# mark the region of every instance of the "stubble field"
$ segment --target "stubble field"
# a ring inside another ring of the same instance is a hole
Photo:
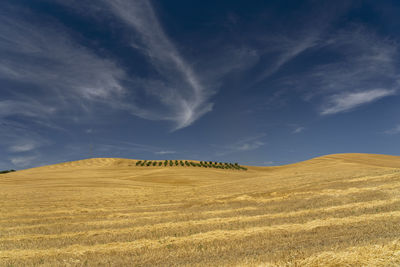
[[[176,265],[197,266],[341,266],[345,265],[400,266],[400,157],[363,154],[339,154],[326,156],[295,164],[277,167],[248,167],[247,171],[216,169],[207,169],[196,167],[135,167],[136,160],[104,158],[84,160],[31,169],[0,175],[0,266],[141,266],[152,265],[171,266]]]

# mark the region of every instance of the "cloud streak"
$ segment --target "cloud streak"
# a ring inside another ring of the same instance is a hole
[[[164,114],[145,113],[140,114],[145,117],[160,119],[170,120],[175,123],[175,130],[187,127],[204,114],[212,110],[212,103],[208,102],[209,98],[212,94],[210,90],[205,88],[199,77],[190,65],[183,58],[173,43],[167,36],[163,30],[150,2],[143,0],[134,1],[120,0],[114,0],[112,1],[105,1],[106,5],[110,6],[113,14],[132,28],[135,32],[139,34],[141,43],[139,47],[142,52],[146,55],[159,74],[159,79],[153,80],[145,80],[142,84],[145,88],[147,93],[158,98],[161,104],[167,107],[170,113],[166,115]],[[135,43],[134,47],[137,48],[139,44]]]
[[[17,156],[19,157],[14,157],[10,158],[11,163],[16,166],[18,167],[22,167],[23,168],[32,165],[32,163],[36,160],[36,156]]]
[[[397,45],[389,40],[380,37],[374,33],[360,26],[354,26],[349,29],[338,32],[332,36],[322,45],[321,49],[338,55],[339,60],[335,62],[324,63],[312,70],[311,82],[315,83],[319,81],[318,85],[326,91],[336,91],[343,90],[350,91],[369,90],[377,88],[384,88],[388,86],[397,86],[398,75],[396,69],[396,59],[398,52]]]
[[[12,152],[25,152],[30,151],[38,147],[37,146],[35,143],[31,142],[26,142],[28,143],[19,144],[11,146],[9,149]]]
[[[227,146],[223,147],[221,151],[216,153],[217,156],[221,156],[233,153],[241,152],[250,151],[258,149],[262,147],[266,144],[265,142],[261,140],[265,135],[266,134],[263,134],[255,136],[245,138]]]
[[[349,111],[362,105],[376,101],[384,97],[390,96],[395,94],[396,92],[395,90],[377,89],[373,90],[347,93],[347,92],[331,96],[329,99],[329,104],[323,108],[320,114],[323,115],[327,115],[339,113]]]
[[[298,56],[304,52],[318,45],[319,37],[320,33],[311,33],[305,34],[297,38],[280,37],[275,40],[276,44],[274,48],[270,48],[266,51],[269,53],[278,53],[278,57],[268,68],[263,71],[257,79],[256,82],[259,82],[265,79],[279,71],[285,64],[293,60]]]
[[[49,106],[45,106],[40,102],[34,99],[30,99],[30,101],[14,100],[8,100],[0,101],[0,117],[6,117],[14,115],[21,115],[27,117],[34,117],[39,118],[48,116],[52,114],[56,111],[56,108]]]
[[[175,151],[170,151],[165,150],[161,151],[158,151],[153,154],[159,155],[174,154],[177,152]]]
[[[303,127],[299,126],[301,127],[296,127],[293,131],[293,132],[291,133],[296,134],[303,132],[305,129],[305,127]]]
[[[375,101],[384,97],[395,95],[398,90],[400,77],[397,71],[398,59],[398,47],[397,43],[381,36],[361,25],[353,25],[333,32],[326,32],[322,33],[318,42],[313,42],[312,51],[310,60],[311,64],[295,74],[289,74],[280,78],[281,96],[287,98],[287,91],[300,93],[305,101],[317,101],[319,108],[318,112],[322,115],[334,114],[353,110],[358,107]],[[314,53],[319,53],[326,56],[318,58],[313,57]]]
[[[125,90],[119,82],[124,76],[124,72],[111,61],[100,57],[72,40],[67,30],[57,22],[47,18],[51,22],[44,25],[29,21],[26,17],[31,14],[25,10],[18,10],[17,13],[0,12],[0,31],[1,35],[0,44],[0,78],[9,81],[8,86],[2,90],[10,92],[9,99],[0,102],[0,116],[6,116],[19,115],[31,117],[45,117],[53,116],[58,111],[75,107],[86,109],[88,102],[97,101],[104,103],[113,103],[124,94]],[[29,92],[20,85],[29,85]]]
[[[256,149],[264,145],[265,145],[265,143],[260,141],[254,141],[250,142],[241,144],[236,147],[236,150],[241,151],[248,151]]]
[[[385,131],[385,133],[391,135],[400,134],[400,124],[398,125],[392,129]]]
[[[6,119],[0,118],[0,147],[4,146],[4,150],[13,153],[23,153],[30,152],[39,148],[50,144],[51,142],[47,140],[40,136],[37,131],[33,130],[28,126],[22,123],[13,122]]]

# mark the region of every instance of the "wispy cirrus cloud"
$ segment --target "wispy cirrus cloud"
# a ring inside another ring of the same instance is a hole
[[[210,86],[206,86],[193,68],[183,57],[163,30],[150,2],[146,1],[134,1],[117,0],[103,2],[104,11],[126,24],[134,36],[139,38],[132,41],[132,51],[138,51],[145,55],[158,75],[147,78],[133,75],[128,78],[125,69],[115,63],[111,58],[107,59],[99,56],[93,51],[75,42],[70,31],[52,17],[44,18],[51,23],[41,24],[27,20],[29,10],[20,10],[0,13],[0,31],[3,37],[0,41],[0,78],[15,82],[6,90],[10,92],[10,97],[0,102],[0,116],[6,117],[16,115],[41,118],[55,117],[59,112],[79,109],[89,112],[93,102],[103,104],[112,108],[125,110],[145,119],[173,121],[175,130],[186,127],[211,110],[213,105],[209,100],[214,91]],[[31,90],[36,90],[35,97],[27,98],[23,89],[15,83],[31,84]],[[152,101],[152,105],[143,105],[149,101],[138,97],[139,90]],[[75,5],[75,1],[65,1],[64,5]]]
[[[398,91],[400,76],[397,71],[398,61],[398,43],[394,40],[380,35],[363,24],[349,23],[343,27],[335,28],[332,23],[348,11],[352,4],[346,4],[336,10],[330,11],[327,17],[319,17],[308,19],[298,25],[296,32],[282,30],[279,34],[266,35],[259,43],[257,68],[264,68],[256,77],[248,82],[251,86],[266,87],[265,91],[271,91],[270,98],[267,102],[269,106],[284,102],[294,94],[299,94],[305,101],[317,103],[318,111],[321,115],[334,114],[352,110],[359,106],[371,103],[381,98],[394,95]],[[342,101],[339,97],[345,97]]]
[[[32,165],[32,163],[38,158],[35,156],[17,156],[19,157],[14,157],[10,158],[11,163],[17,167],[21,167],[22,168]]]
[[[45,106],[39,101],[35,99],[29,99],[28,101],[20,99],[18,100],[6,100],[0,101],[0,117],[6,117],[14,115],[20,115],[28,117],[35,117],[37,118],[50,116],[52,114],[56,111],[56,108],[50,105]]]
[[[154,152],[154,154],[159,155],[174,154],[177,152],[175,151],[167,150],[164,150],[160,151]]]
[[[236,148],[236,150],[241,151],[248,151],[256,149],[264,145],[265,145],[265,143],[260,141],[251,141],[242,144],[238,144]]]
[[[264,53],[269,54],[277,54],[276,58],[258,77],[255,82],[259,82],[265,79],[279,71],[284,65],[293,60],[298,56],[304,52],[318,45],[319,38],[320,32],[311,32],[297,37],[297,38],[286,36],[275,37],[273,41],[274,45],[268,48]]]
[[[299,126],[300,127],[296,127],[292,132],[293,134],[297,134],[303,132],[305,129],[305,127]]]
[[[302,15],[300,11],[299,17],[296,16],[297,23],[295,29],[291,27],[286,28],[285,22],[279,24],[279,31],[271,33],[266,33],[262,39],[260,51],[264,58],[264,62],[260,63],[264,66],[264,70],[256,77],[256,82],[260,82],[279,72],[284,69],[287,64],[295,60],[300,56],[319,47],[323,44],[326,37],[326,32],[330,32],[332,25],[340,16],[348,11],[353,3],[339,3],[331,4],[311,2],[306,1],[304,7],[303,13],[314,12],[314,16],[309,16],[299,19]]]
[[[26,142],[25,140],[25,142],[18,144],[13,145],[8,149],[12,152],[25,152],[33,150],[39,146],[34,142],[30,141]]]
[[[0,164],[2,164],[8,168],[12,165],[16,168],[24,168],[33,166],[43,164],[43,156],[41,155],[40,148],[50,145],[51,141],[43,138],[36,130],[32,130],[28,125],[10,120],[0,118],[0,151],[7,152],[7,156],[4,155],[3,160]]]
[[[168,37],[164,31],[155,13],[150,1],[141,0],[137,1],[119,0],[103,2],[110,7],[110,9],[113,14],[132,28],[133,31],[139,35],[140,43],[136,42],[132,47],[137,48],[148,57],[152,65],[157,71],[159,75],[159,79],[144,80],[140,85],[145,87],[147,93],[157,98],[161,104],[167,107],[168,114],[162,113],[158,113],[153,110],[141,112],[140,116],[156,119],[172,120],[175,124],[175,130],[187,127],[204,114],[212,110],[213,104],[209,102],[209,98],[213,93],[213,91],[205,87],[201,79],[197,74],[191,65],[187,63],[174,44]]]
[[[0,78],[9,82],[3,90],[8,93],[8,97],[0,103],[0,116],[6,116],[19,115],[31,117],[45,117],[53,116],[57,111],[74,108],[87,109],[87,102],[98,101],[110,104],[114,103],[117,98],[124,94],[125,90],[120,84],[120,80],[124,75],[124,71],[119,68],[111,61],[100,57],[86,48],[73,41],[67,29],[49,17],[46,24],[34,22],[27,19],[31,13],[27,10],[13,8],[8,12],[4,10],[0,13],[0,30],[2,38],[0,40]],[[24,88],[28,85],[29,89]]]
[[[37,131],[34,131],[24,124],[10,121],[5,119],[0,118],[0,147],[4,147],[6,151],[10,152],[14,154],[30,152],[47,145],[51,142],[45,139],[38,134]]]
[[[310,53],[311,58],[315,52],[324,56],[310,59],[311,64],[295,74],[280,77],[281,97],[287,97],[287,92],[295,92],[301,94],[305,100],[318,102],[320,115],[334,114],[352,110],[356,107],[370,103],[384,97],[395,95],[398,90],[400,77],[397,72],[398,58],[398,46],[396,42],[383,37],[361,25],[350,25],[345,28],[330,32],[321,33],[319,41],[313,43]]]
[[[319,86],[324,92],[347,91],[351,91],[370,90],[378,88],[384,88],[388,86],[397,86],[398,76],[396,69],[397,62],[398,48],[396,43],[388,39],[382,38],[372,31],[368,30],[362,26],[357,25],[333,34],[322,45],[320,49],[337,55],[337,59],[330,62],[323,62],[311,70],[309,82]]]
[[[397,125],[393,128],[386,131],[383,133],[391,135],[400,134],[400,124],[398,125]]]
[[[221,156],[237,152],[241,152],[250,151],[258,149],[267,144],[262,140],[264,136],[265,138],[265,134],[262,134],[245,138],[244,138],[232,144],[222,147],[221,146],[219,150],[216,154],[217,156]]]
[[[373,102],[385,97],[393,95],[396,93],[396,90],[378,89],[373,90],[357,92],[345,92],[340,94],[334,95],[329,97],[329,101],[327,105],[321,110],[321,115],[326,115],[339,113],[349,111],[362,105]]]

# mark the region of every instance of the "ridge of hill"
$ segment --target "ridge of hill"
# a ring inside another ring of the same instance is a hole
[[[400,168],[400,156],[387,155],[381,154],[351,153],[344,153],[340,154],[332,154],[321,156],[295,163],[277,166],[258,166],[242,165],[251,168],[256,168],[260,170],[264,168],[268,169],[280,167],[281,168],[289,168],[298,167],[302,165],[309,165],[328,164],[332,163],[337,164],[359,164],[379,167]],[[26,170],[43,170],[47,168],[52,169],[71,167],[116,167],[120,166],[129,167],[142,167],[135,164],[139,161],[144,161],[139,159],[117,158],[90,158],[74,161],[64,162],[55,164],[31,168]],[[195,160],[190,160],[188,161],[198,163],[201,161]],[[159,162],[164,162],[164,160],[152,160]],[[156,167],[165,167],[163,166],[153,166]],[[182,167],[180,166],[172,166],[175,167]]]
[[[135,165],[136,160],[108,158],[89,159],[40,167],[0,175],[0,266],[129,266],[133,262],[138,265],[230,266],[236,265],[293,266],[400,266],[400,157],[396,156],[365,154],[334,154],[288,165],[269,167],[247,166],[249,171],[230,171],[223,169],[188,167],[143,167]]]

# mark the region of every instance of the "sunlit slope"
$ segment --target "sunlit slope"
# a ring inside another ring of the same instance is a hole
[[[36,168],[0,175],[0,266],[59,266],[74,266],[97,265],[103,266],[158,265],[268,265],[332,266],[349,265],[389,266],[400,264],[400,157],[393,156],[362,154],[337,154],[317,158],[307,161],[279,167],[248,167],[248,171],[209,169],[197,167],[135,167],[136,160],[104,158],[84,160]]]

